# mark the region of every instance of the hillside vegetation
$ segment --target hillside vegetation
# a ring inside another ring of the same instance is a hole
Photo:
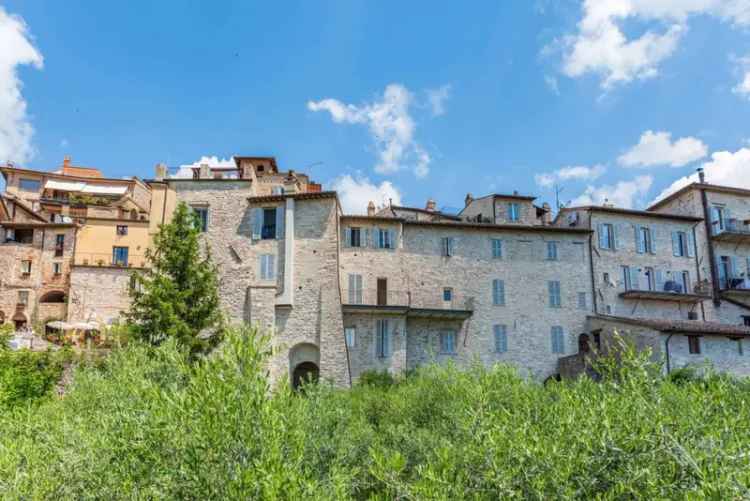
[[[399,381],[377,376],[347,392],[324,385],[309,386],[299,395],[284,387],[270,392],[265,375],[266,344],[251,331],[229,332],[217,352],[193,362],[171,339],[157,347],[134,343],[114,352],[102,365],[79,367],[64,397],[51,396],[5,406],[0,412],[0,496],[18,499],[303,499],[495,499],[507,497],[538,499],[582,498],[695,498],[736,499],[750,496],[750,388],[746,382],[718,376],[662,378],[646,358],[628,353],[620,370],[609,364],[600,368],[605,378],[599,384],[588,380],[544,385],[520,377],[509,367],[458,369],[451,366],[427,366]]]

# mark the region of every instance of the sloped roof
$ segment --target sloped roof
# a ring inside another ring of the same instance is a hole
[[[602,315],[593,315],[588,317],[589,319],[619,322],[638,326],[651,328],[660,332],[667,333],[706,335],[745,336],[750,336],[750,327],[738,325],[732,325],[706,321],[675,320],[620,317],[616,316]]]

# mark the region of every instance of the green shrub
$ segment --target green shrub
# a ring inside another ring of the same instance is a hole
[[[383,371],[369,370],[361,373],[358,379],[358,384],[361,386],[375,386],[385,388],[394,385],[396,381],[392,374],[384,370]]]
[[[50,395],[55,385],[59,381],[65,362],[70,357],[67,352],[56,353],[51,351],[35,352],[24,349],[15,351],[7,349],[0,351],[0,410],[33,403]]]

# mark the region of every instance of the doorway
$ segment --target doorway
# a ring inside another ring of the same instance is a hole
[[[387,305],[387,278],[377,278],[377,306],[383,306]]]
[[[304,384],[314,383],[318,381],[319,377],[319,368],[314,362],[302,362],[294,368],[292,379],[292,385],[295,390],[300,388]]]

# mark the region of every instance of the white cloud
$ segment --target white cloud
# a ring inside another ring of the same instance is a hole
[[[34,150],[31,142],[34,131],[26,112],[27,105],[21,93],[22,83],[18,76],[17,70],[19,65],[32,65],[37,68],[42,68],[44,58],[33,44],[26,25],[22,18],[8,14],[0,5],[0,66],[0,163],[9,160],[20,163],[26,162],[33,156]]]
[[[737,85],[732,89],[735,94],[745,98],[750,99],[750,55],[736,59],[737,70],[741,73],[741,78]]]
[[[563,73],[570,77],[578,77],[591,72],[602,77],[601,86],[605,89],[637,79],[645,79],[657,76],[660,63],[672,55],[677,48],[681,39],[688,29],[688,17],[696,15],[710,15],[735,25],[750,25],[750,5],[747,0],[584,0],[583,15],[576,34],[565,37],[562,42],[564,52]],[[656,31],[649,29],[639,36],[628,39],[621,26],[631,20],[657,24]]]
[[[182,164],[176,173],[171,176],[173,178],[192,178],[193,174],[192,168],[199,167],[203,164],[207,164],[211,167],[235,167],[236,165],[232,156],[225,158],[220,158],[216,156],[201,156],[200,159],[190,164]]]
[[[382,174],[392,174],[403,168],[408,164],[414,162],[413,169],[416,177],[425,177],[429,171],[430,157],[414,138],[416,125],[410,113],[410,108],[413,103],[413,95],[401,84],[390,84],[386,88],[381,100],[359,106],[345,104],[338,100],[329,98],[318,101],[309,101],[306,106],[312,111],[329,111],[334,122],[367,125],[378,150],[379,160],[374,169]]]
[[[637,176],[633,181],[623,181],[619,182],[614,185],[594,186],[588,186],[584,193],[572,201],[572,206],[589,205],[601,205],[606,202],[622,208],[632,208],[641,203],[651,187],[653,183],[653,177],[649,175]]]
[[[742,148],[735,152],[724,151],[716,152],[711,155],[711,160],[702,165],[707,183],[750,189],[750,148]],[[683,187],[694,182],[698,182],[699,178],[697,172],[677,180],[659,194],[651,203],[658,201],[677,191]]]
[[[545,83],[549,90],[556,95],[560,94],[559,88],[558,81],[554,76],[546,75],[544,78]]]
[[[447,84],[435,89],[429,89],[426,91],[431,110],[433,116],[440,116],[445,114],[445,101],[450,97],[451,91],[451,86]]]
[[[642,134],[638,144],[634,146],[624,154],[618,158],[618,164],[627,167],[647,167],[667,165],[674,167],[680,167],[703,158],[708,154],[708,147],[700,140],[693,137],[686,137],[671,141],[671,133],[662,131],[658,132],[648,130]]]
[[[356,179],[350,175],[346,174],[338,177],[331,184],[333,190],[337,191],[344,213],[349,214],[366,214],[368,204],[371,200],[379,207],[386,206],[391,200],[394,205],[400,205],[401,201],[401,192],[389,181],[384,181],[378,185],[374,184],[366,177],[358,175]]]
[[[601,165],[595,165],[591,167],[585,166],[572,166],[564,167],[553,172],[539,174],[535,175],[535,180],[537,185],[547,188],[552,187],[556,182],[583,180],[588,181],[594,180],[602,176],[607,169]]]

